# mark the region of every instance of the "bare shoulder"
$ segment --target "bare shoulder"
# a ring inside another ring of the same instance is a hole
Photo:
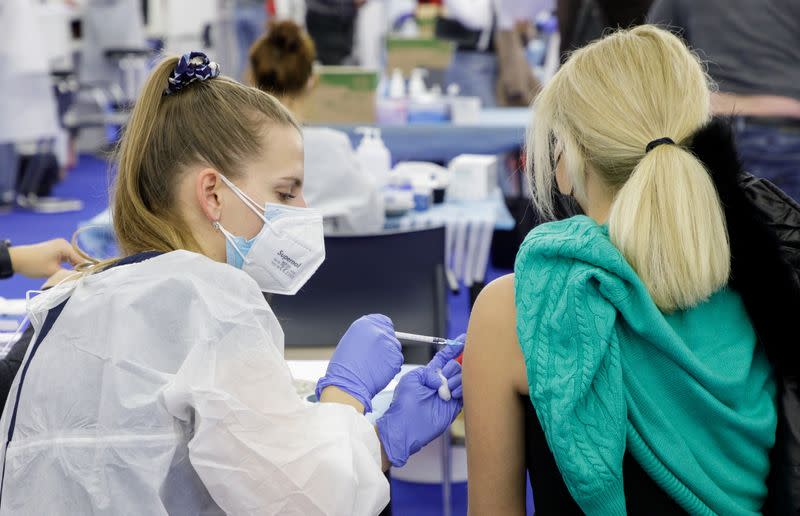
[[[501,326],[505,328],[510,321],[514,329],[516,317],[514,282],[514,275],[510,274],[501,277],[488,284],[481,292],[476,301],[473,309],[471,321],[492,326]]]

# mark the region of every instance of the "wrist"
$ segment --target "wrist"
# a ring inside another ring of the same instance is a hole
[[[406,463],[410,455],[406,449],[405,444],[405,436],[396,434],[398,427],[390,421],[391,415],[391,407],[389,411],[376,421],[376,430],[381,444],[382,452],[388,462],[395,467],[403,467]]]
[[[382,441],[381,439],[380,432],[377,425],[375,425],[374,430],[378,439],[379,444],[381,453],[381,463],[383,471],[388,471],[392,466],[391,462],[388,457]]]
[[[320,403],[337,403],[350,406],[356,409],[359,413],[364,414],[365,406],[362,402],[352,395],[340,388],[335,386],[329,386],[322,389],[318,396]]]
[[[367,413],[372,411],[371,401],[373,397],[368,388],[356,377],[348,372],[341,370],[332,364],[330,364],[326,375],[318,381],[316,389],[316,394],[319,400],[324,389],[334,386],[359,402]]]
[[[0,279],[7,279],[14,275],[14,271],[11,244],[7,239],[5,241],[0,241]]]

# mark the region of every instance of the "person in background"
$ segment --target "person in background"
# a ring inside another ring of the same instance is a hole
[[[444,14],[437,22],[436,33],[437,37],[454,41],[456,46],[452,61],[444,76],[445,85],[456,84],[460,87],[460,95],[480,98],[483,107],[493,107],[497,105],[497,94],[496,85],[499,72],[498,61],[493,44],[493,0],[444,0]]]
[[[318,59],[324,65],[342,65],[353,51],[356,17],[358,9],[368,0],[306,0],[306,27],[318,50]]]
[[[776,381],[781,370],[796,370],[793,330],[765,342],[770,327],[789,328],[798,307],[798,292],[782,297],[796,277],[738,182],[741,174],[730,130],[712,120],[710,85],[701,60],[673,33],[646,24],[612,34],[573,53],[535,100],[536,121],[528,141],[527,171],[538,210],[547,216],[553,216],[552,188],[575,199],[585,214],[538,226],[528,236],[517,256],[514,273],[488,285],[477,300],[469,324],[463,374],[468,456],[470,514],[524,515],[526,468],[530,475],[537,514],[756,514],[765,506],[778,418]]]
[[[76,266],[85,261],[65,239],[56,239],[31,245],[13,246],[8,240],[0,241],[0,279],[7,279],[18,273],[29,278],[49,278],[43,288],[48,288],[73,273],[61,267],[64,263]],[[24,357],[33,334],[33,327],[28,327],[17,341],[0,361],[0,412],[5,403],[9,390]]]
[[[0,279],[10,278],[13,274],[17,273],[30,278],[49,278],[61,270],[61,264],[68,263],[74,266],[84,261],[71,245],[65,239],[56,239],[31,245],[12,246],[8,240],[0,241]]]
[[[362,170],[354,152],[349,138],[345,133],[327,128],[315,127],[303,127],[306,180],[304,186],[305,197],[309,205],[321,211],[326,220],[326,228],[347,233],[373,233],[382,230],[384,223],[384,203],[377,178],[367,170]],[[250,53],[250,63],[253,85],[278,97],[298,119],[303,120],[308,98],[315,84],[313,65],[315,57],[315,46],[308,34],[292,21],[281,21],[271,25],[267,33],[254,44]]]
[[[113,49],[145,49],[147,46],[142,7],[140,0],[86,0],[82,22],[83,43],[80,65],[80,81],[87,84],[106,84],[119,82],[121,75],[118,64],[105,55],[107,51]]]
[[[56,100],[50,75],[49,54],[45,41],[40,36],[41,22],[38,11],[40,6],[28,0],[7,0],[0,3],[0,68],[4,77],[0,81],[0,211],[10,210],[16,200],[27,208],[35,208],[35,203],[29,201],[29,194],[35,194],[36,180],[41,169],[24,170],[23,185],[18,185],[18,173],[21,169],[20,147],[31,145],[35,151],[42,150],[38,158],[45,159],[45,150],[51,147],[61,131],[59,124]],[[24,186],[24,192],[17,192],[18,186]],[[32,180],[29,190],[28,179]],[[36,166],[42,161],[37,159]]]
[[[656,0],[649,14],[650,22],[665,25],[685,39],[690,46],[699,50],[708,62],[708,72],[719,85],[719,91],[713,95],[713,111],[719,115],[734,116],[739,149],[746,170],[774,183],[796,201],[800,201],[800,2],[793,0]]]
[[[607,29],[627,28],[639,25],[646,22],[648,11],[654,0],[557,0],[557,6],[556,11],[559,22],[562,61],[568,57],[568,53],[584,46],[590,42],[603,36]]]
[[[498,89],[498,99],[503,106],[528,106],[541,88],[541,82],[534,76],[531,65],[527,60],[525,48],[533,35],[535,18],[541,13],[552,11],[552,0],[494,0],[496,23],[495,48],[498,58],[499,72]]]
[[[236,0],[235,7],[236,29],[236,36],[239,49],[238,58],[239,69],[236,75],[237,79],[242,80],[245,76],[248,60],[249,50],[252,45],[258,38],[262,34],[267,23],[267,7],[264,0]]]

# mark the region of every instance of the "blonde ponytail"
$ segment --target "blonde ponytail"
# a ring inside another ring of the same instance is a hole
[[[668,312],[692,306],[705,299],[727,283],[730,272],[730,250],[724,214],[715,188],[708,173],[695,156],[675,145],[661,145],[645,155],[617,194],[610,213],[608,223],[611,240],[622,252],[650,293],[653,300],[662,311]]]
[[[561,157],[578,201],[587,201],[587,176],[592,173],[613,197],[608,222],[610,236],[644,283],[658,307],[666,312],[690,307],[701,302],[727,283],[730,271],[730,252],[725,219],[715,187],[702,164],[680,145],[660,145],[646,153],[647,144],[662,137],[686,144],[693,133],[710,119],[710,81],[699,59],[674,35],[656,27],[647,25],[616,32],[575,52],[538,96],[534,104],[535,117],[528,145],[528,170],[535,204],[543,214],[552,214],[552,190],[556,156]]]
[[[147,180],[144,171],[150,168],[162,167],[164,178],[171,167],[165,163],[159,163],[163,158],[145,150],[154,146],[170,145],[171,139],[159,142],[153,140],[163,135],[156,135],[158,125],[162,123],[161,103],[173,100],[162,95],[168,78],[178,62],[178,57],[171,57],[164,60],[154,69],[144,87],[126,128],[118,150],[118,175],[112,194],[112,218],[116,234],[121,235],[120,242],[125,253],[133,253],[145,250],[167,252],[177,249],[185,249],[198,252],[200,248],[192,234],[180,219],[171,214],[168,203],[170,192],[163,181]]]

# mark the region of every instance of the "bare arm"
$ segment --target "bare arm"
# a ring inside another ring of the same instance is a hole
[[[525,515],[524,407],[519,396],[528,392],[527,379],[523,356],[517,341],[513,277],[509,275],[493,282],[485,288],[477,300],[471,317],[463,363],[464,407],[466,422],[469,480],[469,515],[497,514]]]

